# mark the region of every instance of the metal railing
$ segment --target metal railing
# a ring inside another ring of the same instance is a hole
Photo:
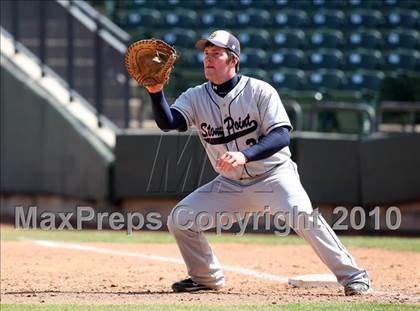
[[[301,131],[303,128],[303,113],[302,109],[300,105],[297,101],[291,100],[287,100],[284,102],[284,106],[290,118],[290,120],[295,131]]]
[[[378,126],[375,109],[370,106],[366,104],[359,104],[339,102],[318,102],[313,104],[311,108],[310,115],[310,127],[311,131],[316,131],[318,128],[318,122],[319,112],[327,111],[332,112],[353,112],[367,115],[370,124],[369,129],[369,133],[373,133],[377,131]]]
[[[420,113],[420,102],[399,102],[389,101],[385,101],[380,103],[378,110],[378,124],[382,123],[383,119],[383,114],[387,112],[408,113],[408,122],[411,126],[412,132],[415,132],[416,118],[416,113]]]
[[[1,0],[1,26],[13,36],[15,53],[19,53],[19,42],[35,55],[39,60],[42,70],[42,77],[51,69],[65,82],[70,94],[69,100],[72,101],[75,95],[81,96],[95,107],[97,115],[98,125],[101,126],[101,115],[103,115],[120,127],[128,127],[129,121],[129,108],[128,104],[130,95],[129,80],[123,61],[126,48],[131,38],[128,34],[119,28],[84,1],[62,0],[33,0],[29,1],[21,0]]]

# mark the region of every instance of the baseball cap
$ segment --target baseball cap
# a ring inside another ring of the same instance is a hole
[[[207,38],[198,40],[195,45],[197,49],[204,50],[206,43],[209,42],[219,47],[226,48],[230,50],[239,57],[240,55],[240,45],[239,41],[235,36],[228,32],[224,30],[218,30],[214,32]]]

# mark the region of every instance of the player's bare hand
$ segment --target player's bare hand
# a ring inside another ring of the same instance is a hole
[[[144,87],[148,90],[149,93],[157,93],[163,89],[163,84],[156,84],[156,85],[148,87]]]
[[[216,165],[219,171],[224,172],[229,171],[238,166],[243,165],[247,162],[247,160],[245,156],[242,152],[226,152],[217,160]]]

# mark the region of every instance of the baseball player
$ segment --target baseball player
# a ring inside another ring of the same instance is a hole
[[[366,271],[358,267],[354,259],[339,240],[334,232],[321,216],[314,216],[311,202],[300,182],[296,164],[292,161],[289,146],[289,136],[292,126],[276,90],[266,82],[239,74],[240,44],[235,36],[225,30],[218,30],[205,39],[198,40],[195,47],[204,51],[204,72],[207,82],[189,89],[179,96],[173,105],[169,106],[165,98],[162,85],[147,87],[152,100],[152,107],[157,125],[164,131],[175,130],[184,131],[191,127],[196,127],[201,141],[214,168],[219,174],[214,180],[196,190],[183,199],[172,211],[168,219],[168,228],[175,238],[188,270],[189,278],[172,284],[172,289],[176,292],[191,292],[201,290],[216,290],[224,287],[225,279],[218,260],[208,243],[197,221],[197,216],[205,212],[212,216],[222,213],[240,213],[241,217],[247,212],[257,212],[269,208],[271,213],[280,212],[291,213],[295,210],[307,217],[304,221],[299,218],[290,224],[295,231],[309,243],[320,258],[335,275],[339,283],[343,285],[345,294],[352,295],[362,294],[370,290],[370,280]],[[318,226],[310,226],[316,222]]]

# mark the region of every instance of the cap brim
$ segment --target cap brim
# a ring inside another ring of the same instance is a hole
[[[209,42],[216,46],[224,48],[227,48],[226,45],[224,45],[219,42],[215,42],[210,39],[201,39],[196,42],[195,47],[200,50],[204,50],[206,43]]]

